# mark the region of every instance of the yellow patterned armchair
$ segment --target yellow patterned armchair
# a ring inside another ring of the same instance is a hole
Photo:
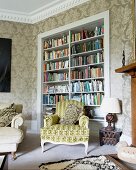
[[[89,121],[88,117],[84,115],[84,104],[80,102],[73,100],[69,100],[65,101],[59,102],[56,104],[56,111],[54,115],[45,116],[44,121],[44,126],[45,127],[41,128],[41,143],[42,151],[44,151],[44,145],[47,141],[48,142],[56,144],[67,144],[71,145],[80,144],[84,144],[85,146],[85,153],[87,154],[88,143],[89,137],[89,130],[88,125]]]

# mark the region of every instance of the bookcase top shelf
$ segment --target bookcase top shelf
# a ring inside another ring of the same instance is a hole
[[[70,81],[66,80],[60,80],[58,81],[53,81],[43,82],[43,84],[51,84],[58,83],[59,84],[64,83],[68,83]]]
[[[65,56],[57,58],[46,60],[43,61],[45,62],[54,62],[58,61],[67,60],[69,59],[69,56]]]
[[[103,81],[104,77],[94,77],[96,78],[91,78],[79,79],[71,79],[71,82],[77,81],[81,81],[94,80],[98,80],[102,79]]]
[[[86,94],[99,93],[104,93],[104,91],[89,91],[87,92],[71,92],[71,94]]]
[[[104,62],[98,62],[100,63],[95,63],[84,65],[82,65],[70,67],[72,69],[81,68],[91,66],[104,65]]]
[[[84,39],[82,39],[77,41],[73,41],[71,42],[72,46],[74,44],[79,44],[85,42],[93,41],[94,40],[99,39],[105,36],[103,35],[105,34],[101,34],[101,35],[91,37]]]
[[[83,55],[92,54],[99,52],[101,52],[105,49],[102,48],[100,49],[98,49],[84,52],[73,54],[71,54],[71,57],[82,55],[83,57]]]
[[[68,48],[69,46],[69,44],[67,43],[59,46],[48,48],[45,49],[44,47],[44,51],[46,51],[59,50],[64,48]]]
[[[69,68],[68,67],[66,68],[54,69],[50,70],[46,70],[46,72],[59,72],[64,71],[68,71]]]
[[[122,67],[115,70],[116,73],[127,73],[136,72],[136,62],[131,64],[130,64]]]

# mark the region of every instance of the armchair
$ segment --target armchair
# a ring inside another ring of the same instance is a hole
[[[45,127],[41,128],[41,143],[42,151],[44,151],[44,145],[47,141],[48,142],[56,144],[66,144],[71,145],[80,144],[84,144],[85,146],[85,153],[87,154],[88,143],[89,137],[89,129],[88,127],[89,119],[88,117],[84,115],[84,104],[80,102],[73,100],[68,100],[70,101],[66,101],[58,102],[56,105],[56,111],[54,115],[45,116],[44,121],[44,126]]]

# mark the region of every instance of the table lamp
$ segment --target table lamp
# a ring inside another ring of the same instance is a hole
[[[106,116],[106,120],[108,123],[108,127],[107,125],[106,130],[110,130],[108,131],[114,130],[114,128],[111,124],[115,122],[115,113],[120,113],[121,111],[119,100],[116,98],[104,98],[103,100],[100,108],[102,112],[108,113]]]

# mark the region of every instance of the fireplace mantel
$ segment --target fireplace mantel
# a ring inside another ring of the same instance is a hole
[[[126,73],[132,75],[130,76],[135,76],[136,70],[136,63],[133,63],[122,67],[115,70],[115,72],[120,73]]]
[[[132,114],[131,116],[132,120],[131,118],[132,126],[132,145],[135,146],[136,146],[136,63],[133,63],[122,67],[115,70],[116,73],[125,73],[130,75],[131,77],[131,106]]]

